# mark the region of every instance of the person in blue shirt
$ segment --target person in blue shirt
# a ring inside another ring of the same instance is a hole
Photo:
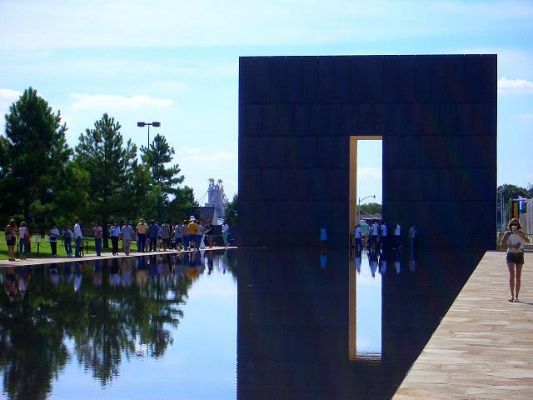
[[[111,239],[112,243],[112,251],[113,255],[118,255],[118,243],[121,233],[121,229],[117,224],[117,222],[118,221],[114,220],[112,225],[109,229],[109,235]]]
[[[150,225],[148,231],[149,247],[149,251],[156,251],[157,247],[157,242],[159,231],[159,227],[155,222],[154,220],[151,220]]]

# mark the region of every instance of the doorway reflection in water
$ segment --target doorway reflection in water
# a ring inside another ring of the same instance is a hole
[[[76,262],[52,266],[0,268],[0,278],[3,290],[0,296],[0,372],[3,378],[2,395],[8,399],[71,398],[91,399],[97,397],[139,399],[156,398],[251,399],[295,398],[330,399],[390,399],[481,257],[483,253],[420,253],[414,257],[401,253],[373,260],[362,254],[360,264],[346,252],[299,249],[240,249],[234,252],[196,254],[192,256],[156,256],[93,262]]]

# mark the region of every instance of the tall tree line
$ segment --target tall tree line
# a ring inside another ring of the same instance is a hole
[[[197,205],[191,188],[183,185],[184,178],[177,163],[172,165],[174,150],[162,135],[156,135],[149,147],[141,147],[139,158],[137,146],[129,140],[124,140],[119,122],[106,113],[80,136],[78,143],[74,148],[68,147],[65,136],[68,127],[61,120],[60,111],[54,112],[45,100],[30,86],[11,107],[5,117],[6,124],[5,135],[0,135],[0,216],[4,222],[13,217],[19,222],[24,219],[35,230],[48,230],[52,224],[69,227],[78,216],[86,225],[96,221],[106,225],[113,219],[121,220],[125,218],[132,220],[139,218],[163,220],[184,220]]]

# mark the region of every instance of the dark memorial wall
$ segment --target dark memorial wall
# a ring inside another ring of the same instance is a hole
[[[390,224],[400,222],[404,237],[411,223],[419,229],[419,246],[429,248],[466,248],[493,249],[495,245],[497,102],[497,55],[426,55],[416,56],[244,57],[240,59],[239,84],[239,243],[243,246],[318,246],[320,227],[326,227],[329,247],[348,246],[350,221],[350,137],[381,136],[383,149],[383,217]]]

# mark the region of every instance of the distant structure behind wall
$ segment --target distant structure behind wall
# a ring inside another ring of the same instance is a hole
[[[215,179],[211,178],[209,180],[209,185],[207,193],[208,195],[208,200],[205,204],[206,207],[214,207],[215,211],[213,221],[215,223],[224,218],[225,212],[228,202],[228,201],[224,192],[223,183],[222,179],[218,179],[217,183],[215,185]]]

